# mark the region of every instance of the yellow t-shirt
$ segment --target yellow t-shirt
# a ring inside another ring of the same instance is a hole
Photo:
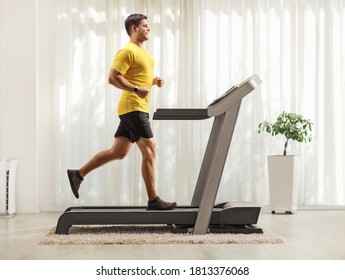
[[[153,83],[154,75],[153,73],[154,69],[154,61],[153,59],[146,49],[142,48],[131,42],[129,42],[124,48],[116,53],[112,66],[113,69],[121,73],[126,80],[139,87],[146,87],[150,91]],[[133,92],[123,91],[118,106],[118,114],[121,115],[134,111],[149,112],[148,104],[150,99],[150,92],[147,97],[143,99]]]

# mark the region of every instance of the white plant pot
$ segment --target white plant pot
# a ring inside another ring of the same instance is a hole
[[[270,193],[270,199],[271,209],[272,213],[283,212],[291,214],[293,210],[297,210],[297,194],[296,185],[297,180],[296,163],[295,156],[268,156],[269,189]]]

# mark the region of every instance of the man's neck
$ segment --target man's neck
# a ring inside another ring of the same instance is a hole
[[[135,44],[141,48],[142,48],[144,42],[141,42],[135,39],[131,38],[130,41],[131,42]]]

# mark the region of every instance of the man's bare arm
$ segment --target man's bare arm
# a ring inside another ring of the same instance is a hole
[[[109,74],[108,79],[108,83],[118,88],[129,92],[133,92],[136,85],[134,85],[129,82],[125,79],[121,73],[111,68]],[[142,87],[138,87],[138,92],[136,93],[140,98],[144,98],[148,95],[148,91],[147,89]]]

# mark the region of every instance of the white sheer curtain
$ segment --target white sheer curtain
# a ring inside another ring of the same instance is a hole
[[[107,84],[107,75],[114,55],[128,40],[123,24],[126,17],[135,12],[147,14],[150,25],[152,38],[145,45],[156,61],[156,74],[165,77],[165,88],[152,90],[151,115],[157,107],[180,107],[191,108],[204,107],[232,85],[239,82],[254,73],[260,76],[264,83],[243,101],[239,117],[226,164],[217,201],[253,202],[265,207],[269,203],[267,179],[266,155],[282,153],[283,139],[274,139],[256,133],[258,123],[265,119],[273,119],[283,110],[300,113],[314,121],[314,142],[307,144],[291,144],[289,153],[299,155],[299,203],[300,207],[315,206],[345,206],[344,170],[345,146],[344,114],[345,62],[345,1],[301,0],[213,0],[165,0],[132,0],[60,0],[56,14],[57,24],[56,79],[55,92],[56,116],[54,125],[58,144],[56,151],[58,162],[56,166],[56,178],[57,202],[62,208],[72,203],[107,205],[129,205],[146,203],[146,193],[140,172],[141,156],[135,146],[126,159],[106,165],[90,173],[82,185],[81,196],[78,202],[72,198],[66,176],[66,168],[79,167],[98,151],[111,146],[118,121],[115,110],[121,92]],[[200,121],[151,121],[158,148],[157,171],[158,193],[167,200],[175,200],[180,204],[190,203],[211,126],[212,120]]]

